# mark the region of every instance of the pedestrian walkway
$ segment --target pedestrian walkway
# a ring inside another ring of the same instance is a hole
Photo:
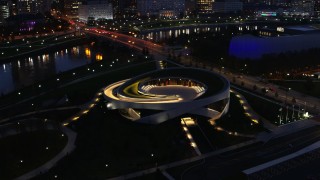
[[[315,121],[311,119],[307,119],[309,120],[305,120],[297,121],[287,124],[280,126],[275,129],[270,133],[263,132],[257,135],[256,139],[266,142],[272,139],[273,139],[287,135],[309,128],[315,126],[320,125],[320,123]]]
[[[199,150],[198,146],[194,140],[188,128],[186,123],[183,119],[182,117],[181,122],[181,124],[184,131],[185,131],[186,135],[190,142],[190,144],[193,148],[198,156],[202,155],[201,154],[200,150]]]
[[[159,61],[156,61],[156,65],[158,70],[166,69],[165,68],[165,62],[161,60],[157,60]]]
[[[164,170],[160,172],[168,179],[166,180],[175,180],[169,173],[168,174],[166,170]]]
[[[79,105],[80,110],[79,112],[70,118],[64,121],[63,124],[65,126],[67,126],[70,122],[78,120],[80,117],[86,114],[100,101],[100,97],[103,93],[103,89],[104,88],[100,89],[90,101],[80,106]]]
[[[268,162],[251,168],[247,169],[243,171],[246,175],[249,175],[255,173],[259,171],[261,171],[272,166],[276,165],[294,158],[300,156],[304,154],[312,151],[316,149],[320,148],[320,141],[317,142],[300,150],[296,152],[282,157]]]

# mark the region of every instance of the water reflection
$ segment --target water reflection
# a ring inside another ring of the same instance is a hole
[[[163,30],[154,30],[150,32],[143,33],[138,36],[143,39],[147,39],[152,40],[156,42],[160,42],[170,38],[176,38],[180,36],[181,35],[186,35],[197,34],[205,32],[220,33],[225,33],[228,29],[232,29],[234,33],[243,33],[244,30],[252,32],[253,31],[257,31],[258,27],[259,26],[251,25],[236,25],[234,26],[220,26],[202,27],[198,27],[180,28],[172,30],[173,29]]]
[[[103,57],[101,52],[92,52],[91,47],[86,45],[84,46],[78,46],[58,51],[53,53],[40,55],[41,56],[30,57],[23,59],[21,59],[7,63],[0,64],[0,93],[5,94],[15,89],[21,88],[25,86],[29,85],[37,81],[45,79],[58,73],[66,71],[92,62],[97,60],[102,61]],[[96,58],[96,54],[98,54],[98,58]],[[90,55],[93,54],[93,56]]]

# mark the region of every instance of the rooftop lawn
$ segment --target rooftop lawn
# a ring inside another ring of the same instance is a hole
[[[117,110],[107,110],[104,102],[100,102],[88,114],[68,125],[78,133],[77,148],[69,157],[64,159],[55,167],[47,173],[35,179],[47,179],[51,178],[55,175],[63,179],[103,179],[153,167],[166,163],[186,158],[192,156],[194,152],[187,139],[178,119],[166,122],[157,126],[135,123],[122,117]]]

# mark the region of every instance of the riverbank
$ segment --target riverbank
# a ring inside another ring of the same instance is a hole
[[[122,80],[131,77],[134,73],[140,74],[143,72],[140,68],[145,70],[150,68],[150,65],[144,66],[144,64],[149,60],[138,57],[129,58],[132,54],[124,53],[119,59],[111,62],[105,61],[97,62],[68,71],[62,73],[31,85],[12,92],[6,95],[0,97],[0,117],[8,117],[30,111],[37,111],[43,108],[49,108],[57,105],[61,106],[62,101],[68,105],[75,105],[83,103],[90,99],[93,93],[99,89],[116,80]],[[108,74],[108,72],[119,71],[122,73],[117,73],[117,76],[111,78]],[[91,78],[95,79],[96,76],[96,80],[85,83],[81,83],[81,81],[85,81]],[[154,62],[149,62],[149,64],[153,67]],[[67,87],[73,84],[80,84],[71,87]],[[41,96],[41,98],[34,99],[35,96]],[[130,62],[127,61],[130,58]]]
[[[51,44],[45,45],[47,46],[43,46],[36,48],[36,47],[24,52],[22,51],[16,53],[18,54],[14,54],[10,56],[2,57],[0,58],[0,62],[3,63],[9,62],[13,60],[17,60],[17,58],[19,58],[31,56],[35,56],[41,54],[47,53],[51,53],[59,50],[74,46],[76,46],[90,43],[92,41],[86,36],[82,35],[80,36],[74,36],[63,41]]]

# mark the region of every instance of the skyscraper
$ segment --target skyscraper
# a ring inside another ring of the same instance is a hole
[[[211,13],[212,11],[212,3],[215,1],[211,0],[197,0],[196,5],[197,3],[197,11],[200,13]]]
[[[185,0],[137,0],[137,6],[138,14],[141,16],[153,16],[172,17],[177,17],[184,13],[185,9]]]
[[[242,11],[243,7],[243,3],[238,0],[218,0],[214,2],[213,3],[213,12],[218,13],[234,13]]]
[[[131,16],[135,16],[137,12],[137,0],[111,0],[112,2],[114,14],[115,19],[116,18],[127,18]]]
[[[320,0],[315,0],[314,3],[314,14],[317,18],[318,17],[320,16]]]
[[[78,19],[78,14],[79,16],[78,12],[79,4],[80,2],[77,0],[65,0],[64,3],[64,14],[70,18],[73,19]]]
[[[23,14],[28,13],[33,14],[40,13],[44,14],[46,12],[50,11],[52,1],[50,0],[17,0],[17,14]]]
[[[112,4],[107,1],[99,0],[88,0],[88,1],[80,5],[79,6],[79,20],[86,22],[87,22],[88,18],[91,18],[92,20],[105,19],[113,19],[113,13]]]
[[[7,1],[1,0],[0,3],[0,25],[4,23],[5,19],[5,18],[9,17],[9,2]]]

